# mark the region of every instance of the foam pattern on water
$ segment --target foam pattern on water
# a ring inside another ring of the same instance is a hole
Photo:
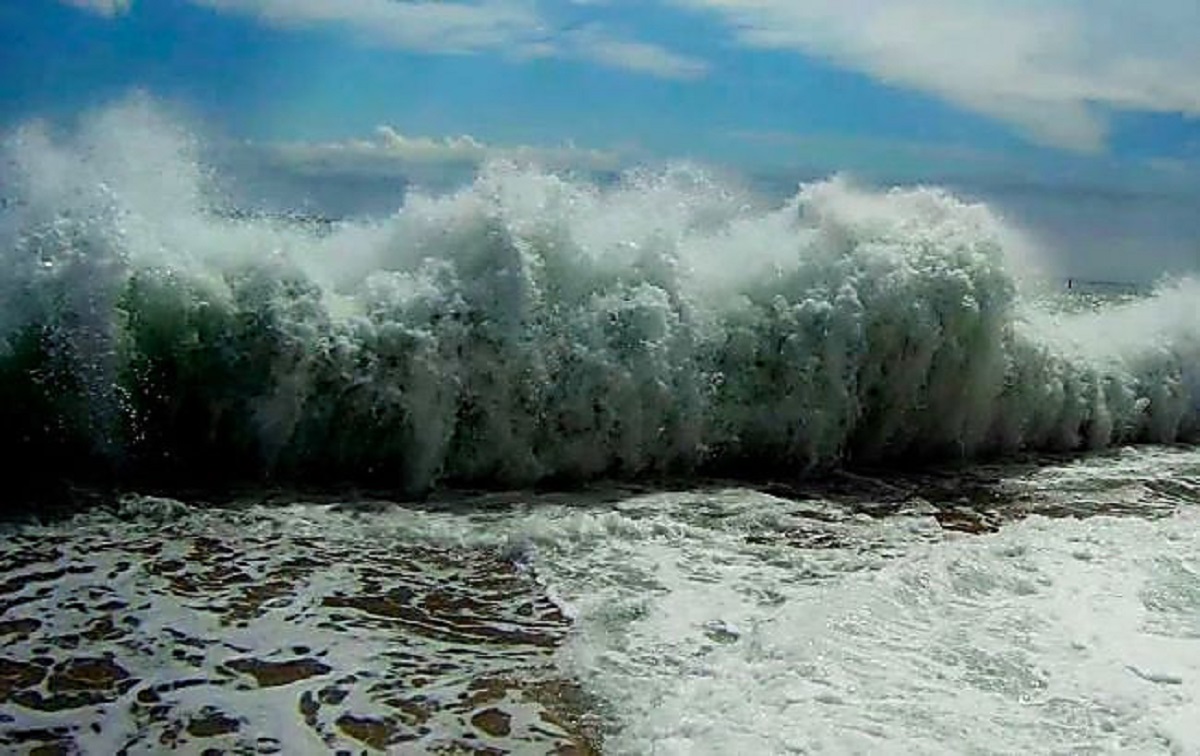
[[[856,476],[798,487],[751,490],[717,482],[671,491],[604,488],[569,494],[493,494],[404,507],[382,503],[314,504],[274,495],[226,509],[137,496],[55,524],[8,526],[0,545],[0,744],[13,750],[38,746],[91,753],[186,751],[321,753],[341,749],[410,752],[641,754],[964,752],[1192,753],[1200,746],[1194,713],[1200,700],[1200,454],[1186,449],[1142,448],[1072,460],[874,478]]]
[[[872,497],[859,494],[857,507],[820,498],[792,500],[741,490],[649,495],[626,500],[613,511],[593,514],[539,511],[515,529],[536,544],[540,572],[576,615],[577,631],[563,661],[602,702],[613,728],[604,740],[607,754],[842,753],[898,752],[1003,754],[1016,752],[1189,753],[1200,747],[1195,711],[1200,699],[1200,528],[1200,461],[1194,451],[1148,450],[999,474],[986,501],[958,502],[952,487],[939,499],[933,487],[882,514]],[[961,535],[966,514],[972,510],[993,525]]]
[[[580,721],[579,690],[551,664],[569,622],[530,572],[496,549],[461,547],[386,537],[386,512],[364,515],[296,504],[286,509],[197,510],[172,501],[131,497],[116,515],[98,511],[52,527],[18,527],[7,532],[0,547],[0,744],[10,749],[43,747],[57,753],[161,753],[164,749],[198,753],[210,748],[235,753],[322,753],[353,749],[472,753],[534,751],[588,754],[593,748]]]

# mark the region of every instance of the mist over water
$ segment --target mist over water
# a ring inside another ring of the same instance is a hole
[[[1033,245],[989,210],[930,187],[875,191],[838,179],[808,184],[776,208],[688,166],[630,173],[610,187],[503,163],[488,164],[471,185],[446,195],[412,193],[390,217],[330,224],[232,214],[191,135],[145,101],[128,101],[98,112],[67,132],[32,122],[4,138],[0,222],[0,451],[18,470],[54,458],[62,475],[173,483],[220,480],[372,483],[418,492],[440,483],[505,485],[695,471],[797,473],[845,464],[969,458],[1027,450],[1067,450],[1194,439],[1200,430],[1200,287],[1189,279],[1162,285],[1152,296],[1120,306],[1071,311],[1042,295]]]
[[[1194,189],[1152,191],[1145,187],[1120,187],[1114,190],[1065,186],[1034,188],[995,188],[977,191],[998,211],[1016,218],[1033,230],[1040,244],[1055,252],[1051,267],[1063,277],[1105,282],[1110,290],[1124,285],[1151,286],[1165,275],[1190,275],[1200,268],[1200,216],[1200,194]]]

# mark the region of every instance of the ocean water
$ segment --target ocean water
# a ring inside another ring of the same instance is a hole
[[[649,753],[918,752],[1191,752],[1200,747],[1195,721],[1200,600],[1194,531],[1200,476],[1200,283],[1180,277],[1130,296],[1065,293],[1044,278],[1036,244],[992,209],[931,186],[873,190],[839,178],[804,185],[779,204],[688,165],[638,171],[604,184],[506,163],[487,164],[474,182],[450,193],[411,191],[394,214],[345,221],[253,215],[232,207],[189,132],[140,100],[97,111],[69,130],[29,123],[4,137],[0,191],[0,452],[7,491],[0,625],[0,737],[6,746],[91,752],[384,750]]]
[[[672,488],[598,487],[562,494],[491,493],[412,503],[316,500],[285,494],[251,494],[220,504],[131,496],[54,524],[9,526],[0,545],[3,651],[0,655],[0,744],[18,750],[41,746],[82,753],[283,752],[722,754],[733,753],[1194,753],[1200,744],[1200,454],[1189,448],[1146,447],[1084,457],[885,476],[849,475],[799,486],[700,481]]]

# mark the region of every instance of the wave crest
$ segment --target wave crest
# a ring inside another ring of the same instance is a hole
[[[840,178],[808,185],[782,207],[762,209],[752,197],[685,167],[632,175],[608,189],[506,164],[489,165],[472,185],[447,196],[412,195],[392,218],[325,226],[219,215],[188,137],[144,104],[127,104],[99,115],[67,138],[30,125],[6,139],[6,195],[17,197],[0,212],[0,256],[7,271],[0,298],[0,452],[21,466],[54,458],[64,476],[113,471],[132,478],[178,482],[225,478],[371,482],[421,491],[441,481],[504,484],[692,470],[800,472],[830,465],[1192,439],[1200,429],[1198,285],[1180,281],[1149,299],[1100,312],[1052,313],[1021,294],[1027,244],[986,208],[928,187],[871,192]]]

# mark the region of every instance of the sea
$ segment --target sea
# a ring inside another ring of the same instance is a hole
[[[1132,286],[1049,277],[1038,242],[995,206],[934,186],[869,187],[844,176],[804,183],[778,201],[690,164],[633,170],[607,180],[495,161],[453,190],[411,188],[392,211],[344,219],[246,211],[230,202],[196,135],[156,110],[130,104],[98,112],[69,129],[30,123],[4,137],[0,178],[0,572],[0,746],[14,753],[855,754],[1200,753],[1200,281],[1180,275]]]

